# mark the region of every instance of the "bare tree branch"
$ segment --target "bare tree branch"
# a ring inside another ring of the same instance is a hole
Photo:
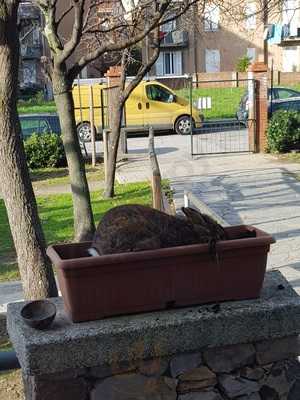
[[[63,20],[73,9],[73,5],[72,5],[64,11],[56,23],[56,24],[58,28],[60,24]]]
[[[107,52],[115,51],[119,51],[132,46],[144,39],[156,26],[163,24],[162,20],[161,22],[162,17],[168,8],[172,0],[166,0],[161,6],[159,10],[155,12],[150,25],[139,33],[132,37],[124,40],[120,40],[116,43],[106,43],[101,46],[95,50],[81,57],[77,63],[70,69],[69,74],[69,79],[73,81],[83,68],[91,62],[99,57],[103,54]]]
[[[133,80],[129,82],[126,88],[125,88],[121,97],[122,104],[124,104],[127,99],[132,91],[135,89],[144,77],[151,69],[157,60],[159,56],[160,52],[159,28],[157,26],[155,34],[155,39],[153,44],[154,50],[149,61],[145,64],[141,66],[139,70]]]
[[[62,52],[63,46],[58,35],[56,21],[55,22],[56,6],[56,0],[35,0],[35,2],[40,8],[44,16],[45,21],[44,34],[48,40],[48,44],[52,52],[57,56]]]

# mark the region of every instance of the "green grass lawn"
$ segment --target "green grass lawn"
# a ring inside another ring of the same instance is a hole
[[[18,105],[18,112],[21,114],[30,114],[35,113],[33,114],[46,113],[52,113],[56,112],[56,106],[54,101],[45,102],[36,104],[30,101],[26,101],[28,102],[20,102]]]
[[[245,87],[241,87],[237,88],[233,87],[221,87],[222,83],[220,83],[220,87],[203,88],[193,89],[193,101],[197,100],[200,97],[212,97],[212,108],[209,110],[203,110],[202,112],[206,119],[212,119],[235,118],[235,116],[240,100],[246,89]],[[49,113],[56,112],[56,106],[54,101],[39,103],[38,104],[31,101],[20,102],[18,106],[18,110],[20,114],[29,113]],[[177,94],[185,98],[189,99],[189,88],[177,90]],[[281,86],[292,88],[296,90],[300,90],[300,83],[298,84],[282,84]]]
[[[240,100],[246,89],[242,87],[237,88],[233,87],[212,87],[210,88],[203,88],[193,89],[192,95],[193,101],[197,101],[199,97],[211,97],[211,103],[212,105],[211,109],[201,110],[201,112],[204,116],[206,120],[212,119],[235,118],[236,113]],[[182,89],[177,91],[178,95],[184,97],[189,100],[189,89]]]
[[[72,200],[70,194],[63,194],[59,195],[39,196],[37,198],[39,213],[47,242],[48,244],[60,242],[72,241],[73,233],[73,217]],[[116,190],[117,196],[113,199],[103,199],[102,193],[96,192],[91,193],[93,211],[96,223],[98,223],[106,211],[115,206],[122,204],[129,204],[136,203],[151,205],[151,192],[149,184],[145,183],[135,183],[123,185],[117,185]],[[0,200],[0,281],[19,279],[17,267],[15,261],[15,254],[5,208],[3,200]]]

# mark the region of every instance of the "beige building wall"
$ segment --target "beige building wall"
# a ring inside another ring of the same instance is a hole
[[[235,71],[239,59],[247,55],[254,50],[255,54],[253,61],[263,61],[264,57],[264,24],[261,9],[261,3],[245,2],[245,6],[237,8],[236,10],[231,9],[230,15],[219,10],[218,27],[213,31],[209,31],[205,30],[205,23],[200,11],[194,13],[190,12],[187,16],[183,16],[177,23],[178,29],[184,30],[188,31],[188,42],[185,46],[173,48],[171,46],[167,48],[162,48],[161,52],[182,51],[182,69],[183,73],[208,72],[207,67],[207,52],[217,50],[219,53],[220,62],[219,67],[220,72],[227,71]],[[274,44],[275,45],[268,45],[268,60],[270,68],[273,60],[274,69],[283,71],[285,66],[283,60],[284,48]],[[280,22],[282,18],[282,11],[273,9],[268,18],[268,23],[276,23]],[[254,7],[257,13],[250,24],[246,15],[249,8]],[[297,46],[297,52],[300,65],[300,46]],[[296,69],[300,71],[299,64]],[[300,25],[300,16],[299,18],[299,27]],[[155,68],[153,72],[155,75]]]

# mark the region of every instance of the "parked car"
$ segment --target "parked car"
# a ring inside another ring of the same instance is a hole
[[[23,114],[19,115],[21,127],[21,132],[23,139],[27,139],[29,137],[34,133],[40,134],[51,133],[61,134],[61,130],[58,115],[54,113],[45,113],[41,114]]]
[[[199,110],[193,106],[191,110],[189,101],[175,94],[171,89],[157,81],[142,81],[133,91],[126,102],[125,109],[124,121],[127,127],[140,131],[145,129],[145,126],[151,125],[154,129],[161,130],[173,130],[178,134],[189,134],[191,130],[191,116],[194,127],[200,127],[202,120]],[[90,113],[89,100],[90,102],[89,86],[85,85],[78,86],[76,83],[73,88],[73,96],[75,107],[75,116],[77,124],[77,129],[79,137],[85,141],[91,141],[91,135]],[[107,126],[108,116],[108,110],[107,101],[109,89],[105,83],[92,84],[93,90],[94,120],[95,130],[98,134],[102,134],[103,126]]]
[[[278,102],[276,101],[283,101],[294,98],[300,97],[300,92],[293,89],[281,87],[275,87],[271,90],[269,87],[268,92],[268,108],[271,109],[270,104],[272,99],[272,106]],[[248,100],[248,90],[242,97],[240,101],[238,109],[236,115],[237,119],[241,122],[247,124],[248,116],[248,109],[249,105]]]
[[[272,103],[272,107],[269,103],[268,110],[268,117],[270,118],[274,112],[281,110],[291,111],[295,111],[300,112],[300,94],[299,92],[299,97],[295,97],[293,98],[276,100]]]

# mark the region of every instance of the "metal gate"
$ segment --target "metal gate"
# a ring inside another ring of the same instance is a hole
[[[190,80],[190,99],[191,109],[196,106],[203,117],[203,121],[200,127],[192,123],[191,136],[191,152],[192,156],[204,154],[231,153],[249,152],[255,149],[255,86],[255,80],[251,79],[244,79],[238,80],[233,80],[195,81]]]

